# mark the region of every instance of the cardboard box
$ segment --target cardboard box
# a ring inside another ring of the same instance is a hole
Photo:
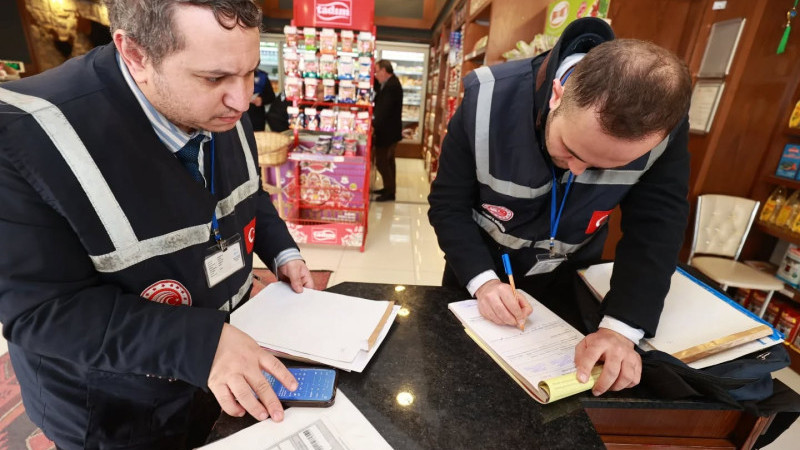
[[[790,143],[785,146],[776,170],[775,175],[782,178],[795,179],[798,175],[800,167],[800,145]]]

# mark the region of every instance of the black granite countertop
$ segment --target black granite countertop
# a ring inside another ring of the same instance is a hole
[[[605,448],[583,408],[587,406],[658,407],[665,402],[638,398],[634,390],[610,394],[597,399],[587,392],[545,406],[536,402],[482,350],[471,340],[456,317],[447,308],[448,303],[465,299],[464,292],[441,287],[396,285],[346,282],[329,288],[330,292],[377,300],[392,300],[402,307],[387,337],[362,373],[339,371],[339,388],[393,447],[400,449],[512,448],[577,449]],[[223,414],[208,441],[214,441],[256,422],[251,418],[232,418]],[[726,408],[720,404],[701,402],[685,402],[688,408]],[[413,396],[413,402],[405,406],[397,400],[400,393]]]

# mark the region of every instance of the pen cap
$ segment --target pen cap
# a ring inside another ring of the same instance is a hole
[[[504,267],[506,274],[510,275],[512,274],[510,262],[508,254],[502,254],[502,259]]]

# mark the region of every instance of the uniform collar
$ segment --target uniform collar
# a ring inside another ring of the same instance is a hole
[[[134,95],[158,137],[167,148],[173,153],[178,151],[191,139],[199,134],[204,136],[203,142],[208,142],[211,138],[211,132],[204,130],[197,130],[191,133],[186,133],[170,121],[153,106],[138,87],[132,78],[126,66],[117,52],[116,56],[117,62],[124,79],[129,88]]]

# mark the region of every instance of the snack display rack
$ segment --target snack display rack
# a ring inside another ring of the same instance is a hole
[[[371,155],[374,46],[375,27],[373,23],[374,7],[369,13],[368,21],[351,18],[349,24],[320,20],[319,12],[316,17],[297,13],[300,2],[295,2],[295,18],[285,30],[289,52],[284,54],[285,91],[292,104],[287,110],[293,135],[287,162],[278,168],[276,184],[280,187],[275,203],[296,242],[357,247],[364,252],[368,226],[370,168]],[[330,12],[317,0],[311,11]]]

